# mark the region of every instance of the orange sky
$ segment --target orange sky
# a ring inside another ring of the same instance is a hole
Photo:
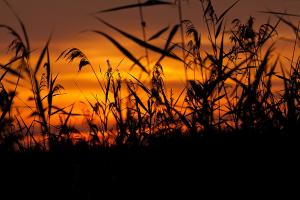
[[[106,59],[110,59],[112,66],[116,66],[124,56],[109,42],[103,38],[91,33],[81,33],[81,31],[88,29],[94,29],[106,32],[119,41],[127,48],[131,49],[137,57],[144,50],[137,47],[100,23],[91,16],[94,12],[105,9],[131,3],[136,3],[136,0],[24,0],[10,0],[9,2],[20,16],[27,27],[32,44],[32,48],[40,50],[52,31],[53,37],[50,47],[52,52],[52,59],[56,59],[61,52],[67,48],[76,47],[80,49],[86,53],[95,67],[101,66],[104,71],[106,68]],[[84,95],[89,96],[99,90],[96,84],[96,80],[89,69],[85,69],[79,74],[76,64],[68,64],[62,60],[54,64],[54,73],[60,73],[59,81],[65,86],[67,94],[61,100],[55,103],[67,105],[71,104],[70,100],[75,101],[84,100]],[[259,11],[268,10],[298,14],[300,7],[300,1],[296,0],[241,0],[236,7],[234,7],[227,17],[229,25],[233,18],[239,18],[244,22],[250,15],[255,16],[257,25],[266,22],[269,16],[258,12]],[[168,25],[173,26],[178,20],[176,7],[172,6],[163,6],[155,8],[145,8],[145,19],[147,22],[147,32],[149,36]],[[137,8],[129,11],[119,11],[112,13],[99,14],[98,16],[108,21],[121,29],[137,36],[141,36],[139,17]],[[175,61],[166,61],[164,64],[165,73],[170,85],[177,89],[183,85],[184,76],[181,64]],[[189,3],[184,2],[183,14],[185,19],[191,19],[200,32],[205,32],[201,16],[201,8],[198,0],[190,0]],[[16,19],[2,1],[0,1],[0,24],[6,24],[18,28]],[[8,42],[7,32],[0,30],[0,63],[5,63],[7,58],[6,53],[6,49]],[[229,7],[235,0],[213,0],[214,5],[217,13]],[[283,36],[291,38],[293,37],[290,30],[286,27],[282,26],[279,31]],[[126,74],[131,63],[126,59],[120,66],[121,71]],[[291,46],[279,42],[281,52],[287,52],[291,50]],[[164,42],[164,37],[154,42],[159,45]],[[80,93],[76,85],[77,84],[84,90],[84,94]],[[29,90],[25,89],[21,95],[27,96]],[[156,55],[151,54],[153,59]],[[33,54],[34,58],[38,54]]]

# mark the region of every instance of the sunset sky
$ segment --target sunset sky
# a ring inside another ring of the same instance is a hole
[[[134,0],[8,0],[15,10],[25,23],[32,43],[32,48],[37,50],[41,49],[51,33],[53,33],[52,40],[50,46],[52,53],[52,60],[55,60],[62,51],[71,47],[77,47],[86,53],[94,66],[106,68],[106,60],[109,59],[113,66],[117,65],[124,57],[113,45],[104,38],[94,34],[82,31],[93,29],[103,31],[107,33],[119,41],[127,48],[132,49],[136,56],[141,52],[143,53],[143,49],[138,48],[134,45],[100,23],[93,16],[97,11],[138,2]],[[227,17],[229,25],[233,18],[239,18],[245,22],[250,15],[254,16],[257,24],[266,23],[269,16],[257,11],[270,11],[287,12],[295,14],[299,14],[300,6],[300,0],[241,0],[232,10]],[[64,61],[57,61],[53,70],[55,74],[60,73],[60,81],[65,86],[68,98],[64,99],[82,100],[83,98],[75,85],[78,84],[87,94],[91,94],[95,89],[99,89],[94,78],[91,74],[90,69],[84,69],[80,74],[76,64],[68,64]],[[152,35],[164,27],[178,23],[177,8],[174,6],[160,6],[153,8],[148,8],[144,9],[148,36]],[[134,35],[141,37],[139,14],[137,9],[123,11],[118,11],[110,13],[98,13],[97,16]],[[184,19],[190,19],[197,26],[199,31],[205,32],[201,15],[202,15],[200,4],[198,0],[183,1],[184,9],[183,13]],[[181,84],[184,78],[183,74],[182,65],[170,60],[165,69],[168,78],[175,88]],[[16,19],[4,3],[0,0],[0,24],[4,24],[19,28]],[[8,44],[9,38],[6,31],[0,30],[0,63],[6,63],[6,48]],[[231,5],[235,0],[214,0],[213,1],[217,14]],[[286,27],[282,25],[280,33],[287,38],[294,38],[290,30]],[[132,63],[125,59],[120,68],[124,73]],[[163,44],[167,34],[163,38],[153,42],[158,45]],[[290,46],[284,46],[285,50],[290,50]]]
[[[101,27],[91,16],[92,13],[109,8],[132,3],[136,3],[136,0],[50,0],[45,0],[41,1],[37,0],[8,0],[15,10],[22,18],[28,27],[31,36],[37,42],[42,42],[46,40],[50,32],[54,31],[55,35],[55,41],[62,41],[66,43],[76,40],[79,32],[87,28],[97,28],[101,29]],[[230,12],[230,17],[237,17],[244,19],[251,15],[255,16],[259,20],[265,19],[265,15],[257,13],[257,11],[268,10],[295,13],[299,12],[300,4],[299,0],[241,0],[235,8]],[[176,7],[172,6],[164,6],[146,9],[146,20],[152,20],[149,25],[156,26],[170,24],[176,20]],[[113,14],[103,14],[100,16],[118,25],[121,25],[127,29],[133,31],[137,28],[138,22],[138,10],[134,9],[131,11],[120,11]],[[186,19],[195,19],[199,18],[200,5],[199,0],[189,0],[188,3],[183,3],[185,7],[184,15]],[[0,4],[0,19],[1,23],[15,25],[16,20],[2,1]],[[214,0],[213,2],[217,11],[223,10],[232,4],[235,0]]]
[[[93,29],[105,31],[114,36],[116,33],[108,29],[92,17],[95,12],[113,7],[129,4],[138,2],[134,0],[50,0],[52,1],[44,0],[8,0],[9,2],[22,19],[27,27],[32,44],[34,48],[41,48],[52,32],[53,34],[51,48],[54,54],[57,54],[68,47],[78,47],[84,51],[93,58],[99,57],[99,62],[106,62],[101,57],[113,59],[120,56],[119,52],[105,39],[90,33],[80,33],[85,30]],[[300,7],[300,2],[296,0],[242,0],[232,9],[227,18],[228,20],[227,24],[230,24],[231,20],[235,18],[239,18],[244,22],[250,15],[255,16],[257,25],[266,22],[269,16],[258,12],[270,10],[282,12],[286,11],[290,13],[298,14]],[[173,25],[178,22],[177,10],[175,6],[161,6],[145,9],[145,20],[147,23],[147,32],[149,36],[168,25]],[[141,36],[138,8],[133,10],[119,11],[108,13],[101,13],[96,16],[106,20],[118,27],[137,36]],[[190,19],[195,23],[200,31],[204,28],[201,16],[201,8],[199,0],[191,0],[183,2],[184,8],[184,19]],[[6,24],[18,28],[16,19],[2,1],[0,1],[0,24]],[[213,1],[217,14],[231,5],[235,0],[214,0]],[[4,31],[0,31],[0,52],[4,54],[7,41],[7,33]],[[287,29],[282,31],[289,32]]]

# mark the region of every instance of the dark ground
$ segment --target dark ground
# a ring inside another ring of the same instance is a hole
[[[120,199],[134,198],[145,199],[152,197],[152,199],[170,199],[175,196],[184,195],[181,199],[199,199],[208,195],[209,199],[218,196],[222,198],[235,197],[242,199],[249,197],[257,199],[283,196],[286,200],[290,196],[298,200],[299,195],[299,138],[294,136],[271,133],[262,135],[242,135],[223,136],[211,135],[207,137],[187,137],[181,136],[163,137],[153,140],[148,147],[133,147],[125,146],[108,149],[87,149],[77,147],[73,149],[44,152],[8,153],[1,155],[0,168],[1,180],[0,199],[114,199],[114,197],[121,197]]]

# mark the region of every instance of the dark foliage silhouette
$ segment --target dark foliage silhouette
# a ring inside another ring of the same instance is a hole
[[[51,198],[56,198],[59,192],[67,199],[99,199],[105,196],[116,197],[115,190],[128,197],[122,190],[129,192],[130,188],[142,192],[158,193],[151,184],[153,182],[156,188],[173,187],[172,193],[176,194],[178,189],[197,187],[204,191],[208,189],[217,190],[222,188],[230,193],[240,191],[246,197],[253,180],[257,188],[263,188],[265,183],[274,189],[283,188],[282,181],[292,190],[290,178],[295,176],[299,137],[300,104],[300,62],[295,52],[299,44],[299,28],[284,18],[298,16],[285,13],[273,12],[264,12],[277,17],[278,21],[256,26],[254,17],[250,17],[245,23],[236,18],[230,25],[226,24],[226,15],[239,1],[234,2],[231,6],[219,14],[215,12],[213,3],[209,0],[201,0],[203,21],[205,25],[209,47],[202,45],[203,35],[191,21],[185,20],[182,11],[182,5],[186,1],[176,0],[175,2],[157,1],[146,1],[104,10],[96,13],[95,19],[145,50],[145,55],[136,56],[119,41],[103,31],[92,30],[85,34],[96,34],[108,40],[149,79],[144,81],[132,74],[126,79],[121,76],[117,66],[111,66],[108,59],[106,72],[100,72],[94,67],[85,53],[77,48],[69,48],[62,52],[55,62],[51,62],[50,38],[41,51],[37,62],[33,65],[30,59],[32,51],[26,28],[21,19],[7,2],[8,7],[15,14],[21,28],[20,33],[10,26],[0,24],[0,29],[6,29],[13,38],[8,48],[13,54],[9,63],[0,64],[0,139],[1,173],[9,172],[1,183],[8,189],[21,188],[31,197],[37,196],[32,190],[36,190]],[[91,112],[82,114],[74,113],[74,101],[65,107],[53,105],[53,98],[61,98],[64,87],[58,83],[58,76],[52,71],[53,66],[59,62],[78,63],[78,74],[84,68],[89,68],[97,80],[100,93],[93,99],[86,99],[86,106]],[[179,24],[163,28],[148,38],[143,13],[148,6],[178,6]],[[101,12],[115,12],[129,9],[140,9],[143,38],[141,39],[101,19]],[[290,59],[290,65],[283,65],[276,50],[277,27],[282,24],[293,29],[296,37],[293,55]],[[184,66],[186,82],[185,88],[178,95],[165,85],[164,59],[173,59]],[[15,106],[14,101],[20,91],[19,85],[24,82],[30,85],[32,95],[29,99],[31,114],[29,123]],[[74,116],[83,116],[88,127],[88,133],[81,133],[70,120]],[[165,35],[168,37],[162,47],[150,43]],[[227,184],[228,179],[233,180],[234,192]],[[60,125],[53,124],[53,118],[59,118]],[[30,179],[35,181],[30,186],[25,183]],[[7,82],[13,83],[13,88],[8,89]],[[282,87],[273,86],[280,81]],[[156,60],[151,67],[149,60]],[[150,57],[150,51],[157,56]],[[224,43],[230,40],[230,46]],[[178,35],[180,42],[175,42]],[[194,76],[190,77],[192,71]]]

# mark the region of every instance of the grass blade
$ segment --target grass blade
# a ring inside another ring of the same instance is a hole
[[[102,13],[116,11],[129,9],[141,7],[157,6],[160,5],[172,5],[172,3],[164,1],[157,0],[153,1],[155,0],[149,0],[144,3],[131,4],[123,6],[112,8],[100,11],[97,13]]]
[[[149,38],[148,41],[151,41],[157,38],[167,31],[169,29],[169,25],[168,27],[166,27],[162,29]]]
[[[148,43],[140,39],[125,32],[110,24],[103,20],[99,18],[97,18],[99,21],[111,28],[118,32],[127,38],[141,46],[166,56],[177,60],[181,60],[180,58],[173,54],[167,51],[155,46]]]
[[[223,19],[226,14],[241,0],[238,0],[236,1],[228,8],[218,17],[217,22],[218,24],[219,22],[219,21]]]
[[[35,69],[34,74],[35,76],[38,72],[40,68],[42,62],[44,58],[46,53],[47,53],[48,47],[50,42],[51,36],[50,37],[47,42],[40,55],[37,63]]]
[[[124,55],[136,64],[145,72],[148,74],[150,73],[146,70],[146,69],[132,54],[119,43],[111,37],[105,33],[98,31],[92,31],[94,32],[105,37],[113,43]]]

